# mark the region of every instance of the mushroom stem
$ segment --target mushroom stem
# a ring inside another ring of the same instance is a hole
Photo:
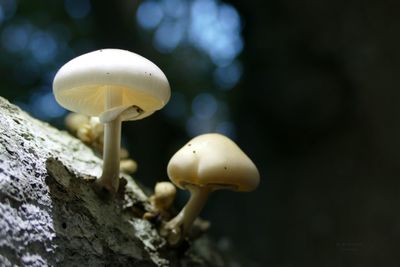
[[[209,187],[202,187],[191,185],[186,187],[191,193],[190,199],[184,207],[177,216],[172,219],[163,227],[166,232],[165,236],[166,235],[170,244],[173,245],[179,243],[182,238],[187,234],[191,227],[194,221],[201,211],[205,204],[211,191]]]
[[[105,188],[110,192],[114,194],[118,191],[119,183],[120,157],[121,129],[121,119],[119,115],[115,119],[109,122],[105,123],[104,136],[103,159],[103,171],[101,177],[97,180],[97,184],[101,187]],[[122,105],[121,93],[108,89],[105,104],[105,110],[106,110]]]

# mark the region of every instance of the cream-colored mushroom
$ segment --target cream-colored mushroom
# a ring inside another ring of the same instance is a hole
[[[183,237],[187,234],[190,229],[193,222],[200,212],[205,204],[210,193],[219,189],[225,189],[244,192],[253,190],[259,185],[259,173],[255,165],[241,149],[231,140],[227,137],[220,134],[213,133],[198,136],[191,140],[174,155],[169,162],[168,167],[168,175],[171,181],[180,188],[189,190],[191,194],[189,201],[177,216],[163,226],[160,233],[168,238],[169,243],[173,245],[179,243]]]
[[[162,71],[152,62],[134,53],[118,49],[103,49],[82,55],[66,63],[56,74],[53,84],[53,92],[58,103],[68,110],[91,116],[98,116],[101,122],[105,124],[103,158],[103,172],[96,184],[114,194],[119,189],[119,169],[120,159],[119,154],[120,148],[121,122],[127,120],[137,120],[147,117],[164,106],[170,98],[170,89],[167,79]]]
[[[176,195],[176,189],[174,185],[172,183],[168,182],[158,182],[155,187],[154,193],[155,194],[150,197],[150,201],[156,211],[161,212],[167,211],[171,206],[172,205]]]
[[[154,194],[149,197],[149,200],[151,204],[153,209],[147,212],[143,215],[143,219],[152,220],[158,216],[161,216],[161,218],[169,218],[169,210],[173,203],[175,199],[176,193],[176,187],[170,182],[164,181],[156,183],[154,190]]]
[[[72,112],[65,117],[65,125],[67,129],[75,135],[76,135],[77,131],[83,126],[89,123],[90,119],[90,117],[85,115]]]

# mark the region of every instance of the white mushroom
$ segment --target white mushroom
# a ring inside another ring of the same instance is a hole
[[[164,225],[161,231],[162,235],[166,236],[170,244],[177,244],[189,231],[193,222],[200,212],[205,204],[210,193],[219,189],[225,189],[244,192],[253,190],[259,185],[259,173],[255,165],[237,145],[231,140],[225,136],[213,133],[198,136],[191,140],[174,155],[169,162],[168,167],[168,175],[172,182],[180,188],[189,190],[191,194],[189,201],[177,216]]]
[[[82,114],[100,117],[100,121],[105,124],[103,158],[103,172],[96,184],[114,194],[119,189],[119,167],[120,161],[119,154],[120,148],[121,122],[127,120],[137,120],[147,117],[164,106],[170,98],[170,89],[167,79],[162,71],[152,62],[132,52],[116,49],[103,49],[79,56],[66,63],[56,74],[53,84],[53,92],[58,103],[67,109]]]

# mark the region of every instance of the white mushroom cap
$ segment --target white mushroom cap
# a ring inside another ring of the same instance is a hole
[[[53,86],[54,95],[58,103],[67,109],[75,112],[91,116],[98,116],[105,111],[106,92],[110,89],[114,92],[122,96],[121,106],[127,106],[134,105],[142,109],[144,112],[138,116],[124,119],[128,120],[145,118],[157,110],[161,109],[168,101],[170,97],[170,89],[169,84],[165,75],[155,64],[141,56],[128,51],[117,49],[102,49],[79,56],[66,63],[57,73],[54,79]]]
[[[259,185],[259,173],[255,165],[243,151],[231,140],[225,136],[220,134],[213,133],[198,136],[191,140],[174,155],[169,162],[168,167],[168,174],[171,181],[179,187],[184,188],[188,185],[205,186],[209,186],[215,189],[226,188],[238,191],[252,191]]]

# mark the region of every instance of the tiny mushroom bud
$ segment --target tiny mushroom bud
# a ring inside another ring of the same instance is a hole
[[[136,172],[138,167],[136,161],[135,161],[131,159],[121,159],[120,164],[120,171],[130,174],[131,174]]]
[[[120,153],[120,159],[125,159],[129,158],[129,153],[127,149],[125,148],[121,148]]]
[[[98,117],[89,117],[89,121],[85,124],[80,127],[76,133],[76,136],[82,141],[91,147],[97,152],[98,152],[103,155],[103,148],[104,126],[100,121]]]
[[[176,189],[174,185],[172,183],[168,182],[158,182],[155,187],[154,195],[150,197],[150,201],[151,203],[157,211],[167,211],[171,206],[175,198],[176,194]]]
[[[176,187],[170,182],[165,181],[156,183],[154,190],[154,194],[149,197],[149,200],[154,210],[145,213],[143,217],[144,219],[151,220],[160,216],[165,219],[165,218],[169,219],[170,215],[169,210],[173,203],[175,199],[176,193]]]
[[[167,79],[162,71],[152,62],[132,52],[116,49],[103,49],[79,56],[66,63],[56,74],[53,84],[53,92],[58,103],[67,109],[82,114],[99,117],[101,122],[105,124],[104,134],[103,165],[103,172],[96,184],[113,194],[117,192],[119,185],[119,169],[120,159],[119,154],[120,148],[121,122],[127,120],[137,120],[147,117],[164,106],[170,98],[170,89]]]
[[[65,124],[68,130],[74,134],[78,133],[77,132],[83,125],[88,124],[90,119],[89,116],[84,115],[72,112],[67,115],[65,119]]]
[[[168,175],[172,182],[179,187],[190,191],[191,196],[188,202],[177,216],[165,224],[161,230],[161,234],[167,237],[169,243],[172,245],[179,243],[184,236],[188,234],[192,224],[205,204],[210,193],[219,189],[225,189],[244,192],[253,190],[259,185],[259,173],[255,165],[237,145],[227,137],[220,134],[212,133],[198,136],[191,140],[174,155],[169,162],[168,167]]]

